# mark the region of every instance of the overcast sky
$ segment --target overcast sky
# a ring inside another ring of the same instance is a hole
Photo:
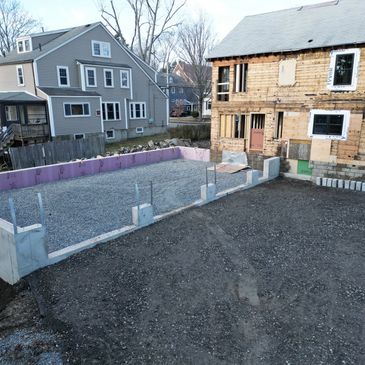
[[[201,11],[206,14],[214,26],[214,29],[219,39],[223,38],[244,16],[254,14],[311,4],[325,2],[322,0],[188,0],[184,11],[187,17],[194,17]],[[51,30],[70,27],[93,22],[101,20],[97,6],[97,0],[21,0],[26,10],[41,21],[46,30]],[[128,41],[129,35],[128,30],[132,29],[131,19],[128,7],[124,4],[125,10],[121,10],[121,18],[125,26],[124,34]],[[115,3],[125,4],[125,0],[115,0]]]

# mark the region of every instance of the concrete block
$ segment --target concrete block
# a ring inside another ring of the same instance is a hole
[[[365,182],[363,182],[362,185],[362,192],[365,192]]]
[[[349,180],[345,180],[344,183],[344,188],[346,189],[350,189],[350,181]]]
[[[153,208],[151,204],[143,204],[141,205],[132,207],[132,221],[134,225],[138,227],[142,227],[150,225],[154,223],[154,221]]]
[[[356,191],[361,191],[362,189],[362,182],[356,182]]]
[[[344,180],[343,179],[339,179],[338,182],[338,187],[339,189],[343,189],[344,187]]]
[[[250,185],[257,185],[259,182],[259,171],[257,170],[249,170],[247,173],[247,184]]]
[[[328,178],[327,181],[327,187],[332,187],[332,183],[333,179],[332,178]]]
[[[325,178],[322,178],[322,186],[325,187],[327,186],[327,180],[329,179]]]
[[[264,162],[264,164],[263,177],[266,179],[274,179],[278,177],[280,173],[280,158],[278,157],[273,157],[268,159],[267,158]]]
[[[316,180],[316,185],[321,186],[322,182],[322,181],[321,177],[317,177]]]
[[[355,190],[356,188],[356,182],[354,181],[350,181],[350,190]]]
[[[201,199],[206,202],[212,201],[215,200],[216,196],[216,185],[212,183],[209,183],[207,186],[206,184],[201,186]]]
[[[337,188],[338,180],[339,179],[333,179],[332,182],[332,188]]]
[[[247,154],[244,152],[235,152],[223,150],[222,155],[222,162],[226,162],[232,164],[239,164],[248,165],[248,163]]]

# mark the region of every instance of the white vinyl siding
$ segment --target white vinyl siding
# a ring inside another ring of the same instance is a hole
[[[86,117],[90,116],[90,104],[88,103],[64,103],[64,115],[66,118],[73,117]]]
[[[97,87],[97,83],[96,68],[87,67],[85,68],[86,76],[86,86],[89,87]]]
[[[67,66],[57,66],[57,70],[58,84],[59,87],[69,87],[70,85],[69,74],[69,70]]]
[[[144,102],[133,102],[131,103],[130,104],[130,119],[145,119],[146,117],[146,103]]]
[[[17,81],[18,86],[23,86],[25,85],[24,76],[24,72],[23,67],[22,65],[18,65],[17,67],[16,65]]]
[[[104,42],[92,40],[92,55],[95,57],[111,58],[111,46],[109,42]]]

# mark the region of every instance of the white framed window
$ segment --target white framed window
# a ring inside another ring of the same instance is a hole
[[[22,38],[17,40],[17,49],[18,53],[24,53],[32,51],[32,45],[31,38],[29,37],[25,38]]]
[[[96,69],[96,68],[87,67],[85,68],[86,76],[86,86],[89,87],[97,87]]]
[[[129,74],[129,70],[121,70],[120,72],[121,88],[129,88],[130,79]]]
[[[310,120],[309,124],[308,133],[309,137],[319,139],[343,140],[347,140],[349,122],[350,120],[350,111],[346,110],[311,110],[310,115]]]
[[[81,139],[85,139],[85,134],[81,133],[77,134],[74,134],[74,139],[77,140]]]
[[[24,78],[24,74],[23,67],[22,65],[18,65],[17,67],[16,65],[17,80],[18,86],[23,86],[25,85]]]
[[[145,119],[146,117],[146,103],[144,102],[131,102],[130,105],[130,119]]]
[[[90,116],[90,103],[64,103],[64,116],[67,117],[86,117]]]
[[[111,69],[105,69],[103,70],[104,74],[104,86],[107,88],[112,88],[114,87],[114,83],[113,70]]]
[[[96,57],[111,58],[111,46],[109,42],[104,42],[92,40],[92,55]]]
[[[137,127],[136,129],[136,133],[139,134],[143,134],[144,132],[144,128],[142,127]]]
[[[7,122],[16,121],[18,121],[18,113],[16,105],[6,105],[5,108],[5,118]]]
[[[346,50],[340,50],[332,51],[330,54],[331,57],[327,83],[327,89],[334,91],[352,91],[356,90],[357,86],[358,71],[360,58],[360,49],[348,49]]]
[[[109,129],[111,130],[107,130],[105,133],[106,137],[107,140],[114,139],[115,139],[115,130],[113,129]]]
[[[102,117],[104,121],[111,121],[120,120],[120,103],[118,102],[106,102],[102,103]]]
[[[68,66],[57,66],[58,85],[60,87],[68,87],[70,86],[69,77],[69,71]]]

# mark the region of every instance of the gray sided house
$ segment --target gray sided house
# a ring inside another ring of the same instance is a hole
[[[30,35],[18,39],[16,49],[0,59],[0,135],[3,142],[11,135],[16,141],[21,133],[23,144],[51,139],[85,138],[90,135],[105,133],[107,142],[114,142],[142,135],[150,135],[162,132],[166,129],[168,121],[168,97],[158,86],[156,72],[114,38],[101,22],[68,29]],[[19,132],[14,137],[14,130]]]

